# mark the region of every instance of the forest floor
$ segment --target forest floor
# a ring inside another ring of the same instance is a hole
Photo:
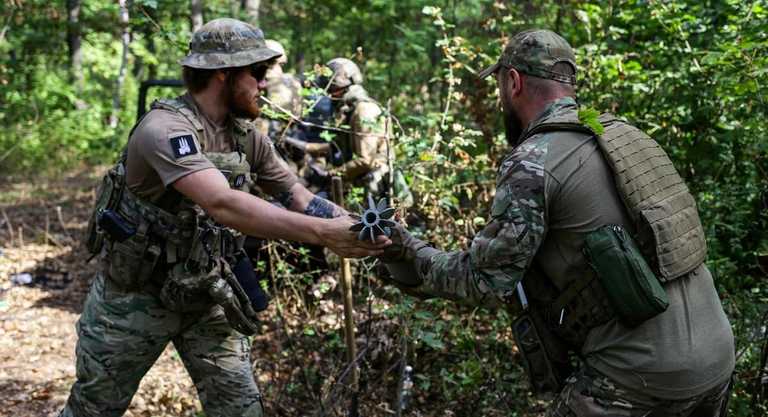
[[[86,262],[87,254],[81,244],[102,166],[99,170],[90,169],[39,182],[31,182],[27,179],[7,180],[0,184],[0,417],[55,416],[65,403],[75,376],[76,324],[92,278],[97,270],[97,260]],[[301,285],[281,285],[270,307],[263,314],[262,329],[253,339],[252,355],[254,374],[263,393],[267,415],[292,416],[347,415],[353,396],[348,385],[342,322],[343,309],[333,273]],[[359,332],[357,342],[365,361],[357,401],[361,416],[392,416],[401,367],[401,320],[383,312],[390,308],[391,293],[384,293],[383,297],[357,296],[355,318]],[[169,345],[142,382],[125,416],[203,416],[193,384],[173,346]],[[421,384],[428,389],[415,395],[406,416],[453,416],[474,415],[476,398],[443,400],[439,384]],[[533,404],[535,410],[517,415],[537,415],[544,403],[529,400],[523,381],[507,393],[491,393],[497,402],[513,407]],[[422,355],[423,372],[444,373],[427,355]],[[435,360],[449,362],[461,359],[456,354],[446,353]],[[498,344],[492,343],[488,349],[510,346],[507,334]],[[485,415],[508,415],[508,409],[481,413]],[[358,279],[357,286],[371,285],[369,280]],[[484,381],[479,392],[490,389]]]

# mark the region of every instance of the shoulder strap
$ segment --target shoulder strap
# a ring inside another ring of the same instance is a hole
[[[178,113],[185,117],[193,126],[198,132],[203,132],[203,125],[192,109],[183,100],[176,98],[171,99],[159,99],[154,101],[151,105],[151,109],[154,109],[158,108],[173,111]]]

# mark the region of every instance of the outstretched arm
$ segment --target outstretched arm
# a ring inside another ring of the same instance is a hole
[[[412,252],[421,284],[415,288],[416,292],[447,298],[469,304],[493,308],[501,306],[513,305],[516,301],[516,286],[523,278],[544,238],[546,227],[544,184],[545,178],[543,168],[531,161],[516,161],[512,159],[504,162],[504,171],[499,178],[496,195],[491,209],[491,219],[487,226],[477,234],[468,250],[451,252],[417,250]],[[409,245],[417,248],[420,241],[413,239]],[[397,249],[395,244],[387,252]],[[532,174],[531,167],[537,168]]]
[[[231,189],[225,177],[217,169],[204,169],[183,177],[173,183],[174,188],[197,204],[218,222],[249,235],[270,239],[283,239],[327,246],[342,257],[361,257],[379,255],[383,247],[389,244],[389,240],[381,237],[376,244],[358,241],[355,234],[347,229],[356,222],[347,216],[331,219],[312,217],[291,212],[280,208],[250,194]]]

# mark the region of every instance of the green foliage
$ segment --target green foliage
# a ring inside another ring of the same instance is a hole
[[[587,126],[595,133],[599,135],[603,134],[604,130],[603,126],[598,119],[600,112],[592,108],[585,107],[579,110],[578,115],[579,120],[582,124]]]

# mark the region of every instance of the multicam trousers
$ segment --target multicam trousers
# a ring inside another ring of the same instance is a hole
[[[250,340],[229,326],[222,310],[217,306],[205,312],[194,314],[182,314],[166,310],[157,298],[149,294],[122,290],[99,273],[93,282],[77,327],[79,337],[76,349],[76,368],[77,380],[72,387],[69,399],[59,417],[116,417],[124,414],[142,378],[155,362],[169,342],[173,343],[194,383],[207,417],[261,417],[263,413],[260,394],[254,380],[250,359]]]
[[[553,402],[546,417],[690,417],[725,417],[727,412],[727,404],[730,393],[729,381],[719,385],[709,391],[695,397],[683,400],[664,400],[625,390],[595,370],[582,368],[578,373],[568,378],[566,385]]]

